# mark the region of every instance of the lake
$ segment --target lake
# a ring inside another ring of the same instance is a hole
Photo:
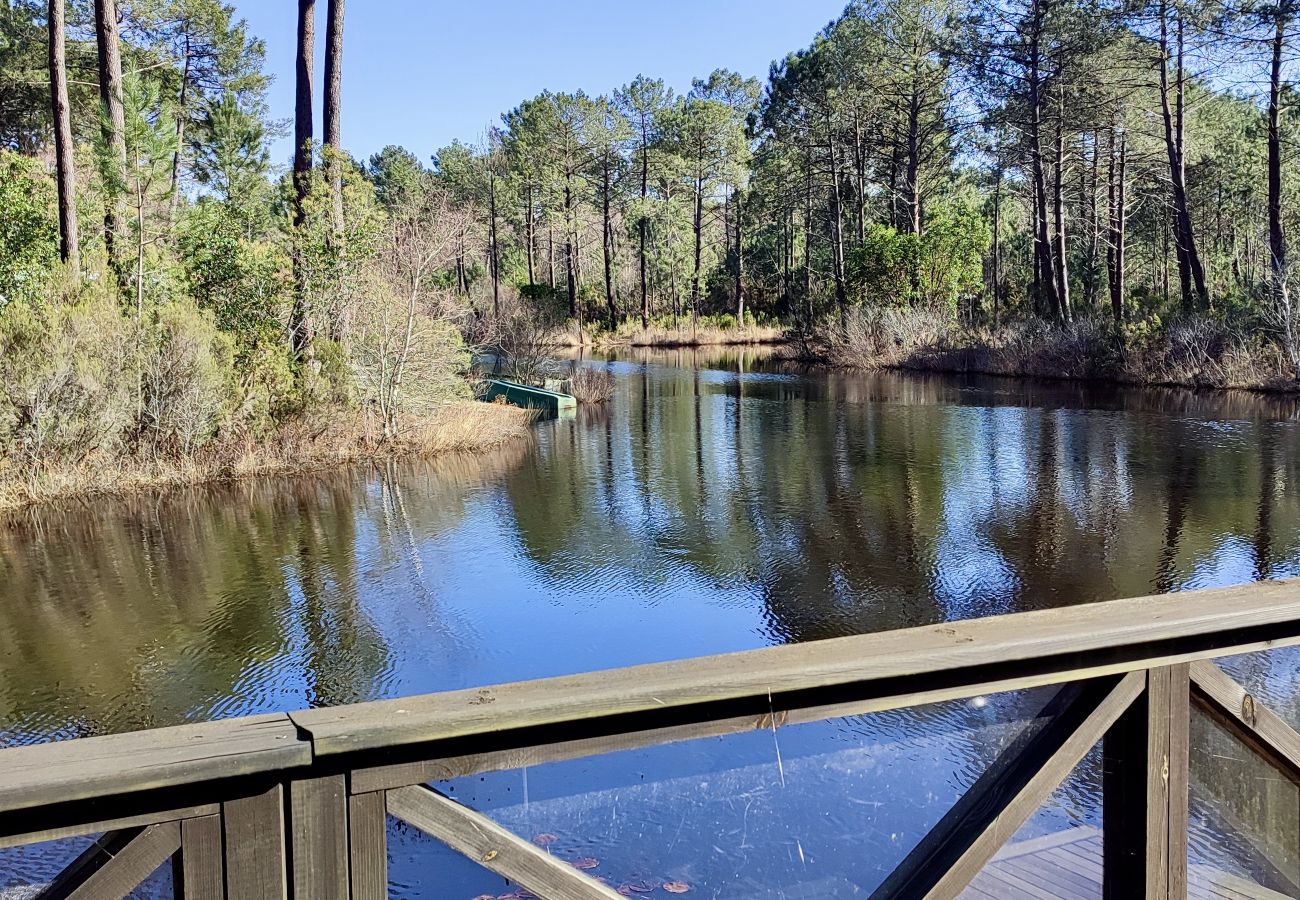
[[[802,371],[746,350],[649,352],[585,360],[617,376],[613,402],[536,426],[534,441],[480,457],[409,461],[118,500],[98,500],[31,514],[0,530],[0,746],[497,683],[1017,611],[1296,575],[1300,570],[1300,405],[1292,398],[911,375]],[[459,781],[443,789],[635,895],[667,883],[710,897],[866,897],[1013,736],[1042,722],[1037,713],[1052,692],[1040,690],[618,754]],[[1241,787],[1267,779],[1214,762],[1238,752],[1207,718],[1194,720],[1193,859],[1281,888],[1300,879],[1295,786],[1270,784],[1267,802],[1243,801]],[[390,824],[393,897],[509,896],[506,883],[406,827]],[[1099,757],[1093,753],[1021,835],[1101,825]],[[1290,722],[1300,722],[1299,655],[1273,650],[1226,666]],[[67,842],[0,853],[0,891],[45,880],[78,846]],[[165,871],[142,888],[141,896],[168,895]]]

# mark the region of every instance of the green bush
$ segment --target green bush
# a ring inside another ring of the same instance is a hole
[[[44,299],[59,264],[59,234],[54,183],[38,161],[13,152],[0,150],[0,252],[0,307],[15,302],[36,302]]]
[[[846,269],[850,293],[860,297],[869,306],[895,306],[908,304],[913,294],[913,280],[917,272],[921,250],[920,243],[915,235],[901,234],[890,226],[872,225],[866,231],[863,242],[847,256]]]
[[[179,244],[188,293],[200,307],[211,310],[219,329],[237,334],[250,346],[280,331],[280,310],[286,302],[288,260],[278,246],[264,241],[252,242],[245,239],[238,219],[231,209],[215,202],[204,201],[190,210],[181,229]]]
[[[849,292],[871,306],[919,305],[955,313],[959,300],[981,290],[983,257],[990,239],[988,226],[973,207],[959,204],[941,208],[928,219],[922,236],[900,233],[890,226],[876,225],[868,227],[861,245],[849,253],[846,263]]]
[[[210,441],[230,412],[236,389],[233,340],[217,328],[211,313],[184,302],[161,304],[154,311],[142,337],[139,365],[140,401],[135,431],[138,445],[141,449],[188,454]]]
[[[918,283],[920,293],[919,302],[955,313],[960,300],[979,291],[982,287],[984,254],[991,240],[989,226],[972,205],[958,204],[940,208],[927,222],[926,230],[920,240]]]
[[[131,326],[114,303],[100,299],[69,305],[11,303],[0,309],[0,453],[11,456],[26,470],[52,464],[79,463],[97,451],[116,451],[132,418],[131,387],[133,367]]]

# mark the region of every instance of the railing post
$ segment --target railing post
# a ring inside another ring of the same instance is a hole
[[[349,872],[348,810],[346,777],[340,774],[292,781],[289,786],[290,800],[290,822],[293,893],[295,900],[349,900]]]
[[[1143,897],[1147,900],[1185,900],[1187,893],[1187,861],[1189,690],[1188,665],[1180,664],[1147,670],[1147,690],[1112,727],[1103,742],[1103,791],[1104,897],[1108,900]]]
[[[349,819],[350,869],[352,900],[385,900],[388,896],[387,817],[384,791],[353,795],[349,800]]]
[[[277,783],[263,793],[223,802],[225,861],[227,897],[233,900],[286,900],[288,893],[283,786]]]
[[[181,821],[181,848],[173,868],[174,890],[175,896],[184,900],[224,900],[225,892],[224,865],[222,855],[222,824],[220,815],[208,815]]]

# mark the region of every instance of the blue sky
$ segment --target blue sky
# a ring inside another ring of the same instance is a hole
[[[691,80],[721,66],[763,79],[772,60],[803,46],[842,9],[846,0],[664,0],[636,4],[623,0],[505,0],[477,3],[467,0],[349,0],[345,40],[343,138],[345,149],[363,159],[388,144],[402,144],[424,159],[454,139],[473,142],[507,110],[544,89],[606,93],[641,73],[662,78],[678,91],[689,88]],[[273,118],[286,119],[292,116],[296,5],[292,0],[231,0],[254,32],[267,43],[268,67],[277,79],[269,96]],[[324,38],[326,0],[317,0],[318,57],[317,134],[319,138],[320,56]],[[275,162],[285,163],[293,143],[285,138],[275,146]]]

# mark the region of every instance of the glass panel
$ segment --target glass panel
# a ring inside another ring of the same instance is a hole
[[[1093,748],[1053,794],[974,880],[961,900],[985,900],[990,897],[1006,900],[1041,898],[1044,894],[1088,900],[1102,897],[1102,852],[1101,749],[1099,745]]]
[[[36,889],[45,886],[81,853],[98,835],[88,837],[47,842],[0,850],[0,897],[34,895]]]
[[[1213,661],[1250,692],[1259,703],[1275,713],[1294,729],[1300,730],[1300,647],[1291,647],[1219,658]]]
[[[838,897],[870,894],[1015,736],[1042,725],[1039,712],[1055,691],[1045,689],[708,739],[442,782],[438,788],[567,861],[605,879],[625,895],[681,892],[721,898]],[[478,881],[451,881],[445,896],[476,896]]]
[[[91,836],[65,839],[0,850],[0,897],[4,900],[24,900],[36,896],[67,866],[99,836]],[[129,897],[133,900],[168,900],[174,896],[170,865],[165,864],[147,878]]]
[[[521,900],[528,895],[499,876],[405,822],[390,816],[387,820],[389,897],[407,900],[487,900]]]
[[[1300,896],[1300,859],[1296,858],[1300,840],[1300,792],[1296,785],[1200,710],[1193,707],[1191,723],[1189,854],[1189,881],[1207,889],[1216,884],[1229,889],[1244,882],[1268,888],[1288,896]]]

